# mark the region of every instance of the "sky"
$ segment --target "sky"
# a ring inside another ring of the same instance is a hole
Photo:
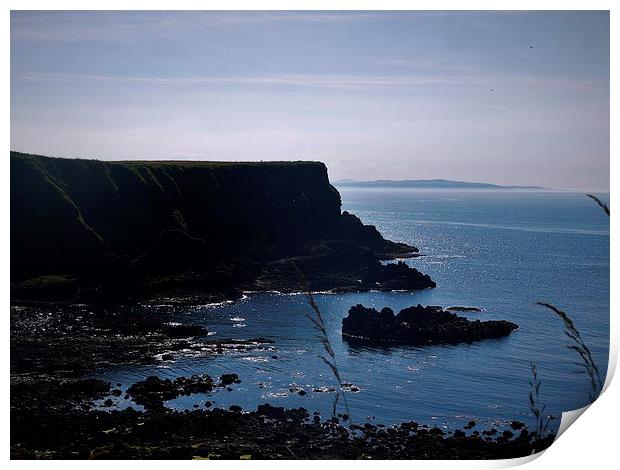
[[[609,190],[609,17],[607,12],[380,12],[263,11],[259,12],[11,12],[11,149],[46,155],[102,159],[265,160],[321,160],[328,166],[330,179],[445,179],[590,190]]]

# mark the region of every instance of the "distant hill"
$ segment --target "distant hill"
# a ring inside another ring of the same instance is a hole
[[[333,181],[333,185],[339,187],[386,187],[409,188],[447,189],[494,189],[498,190],[511,189],[522,189],[526,190],[543,189],[548,189],[543,187],[533,186],[505,186],[487,183],[456,181],[442,179],[420,180],[383,180],[359,181],[348,179]]]

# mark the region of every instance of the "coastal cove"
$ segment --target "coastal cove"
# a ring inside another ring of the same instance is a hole
[[[345,10],[262,9],[258,3],[248,10],[34,10],[10,10],[9,289],[9,451],[11,460],[497,460],[529,461],[553,445],[568,418],[588,408],[605,408],[611,340],[610,135],[610,10]],[[614,432],[610,415],[571,442],[564,459],[575,464],[602,448]]]
[[[438,284],[437,288],[413,292],[375,292],[316,295],[345,381],[357,389],[347,392],[352,416],[359,421],[390,425],[411,420],[452,429],[473,420],[489,426],[506,427],[514,418],[532,424],[528,410],[529,366],[536,362],[542,383],[541,398],[553,417],[551,428],[557,428],[561,412],[582,407],[588,402],[588,384],[567,348],[560,322],[534,302],[546,299],[568,310],[581,331],[604,377],[607,365],[609,308],[609,222],[583,194],[555,192],[432,191],[340,189],[344,208],[359,216],[364,223],[374,224],[388,239],[417,244],[423,256],[405,262],[429,274]],[[213,407],[239,406],[250,411],[262,403],[320,411],[323,418],[331,416],[334,382],[328,368],[316,357],[323,352],[307,315],[310,309],[302,294],[248,293],[238,302],[199,307],[163,305],[141,307],[172,322],[198,324],[209,330],[209,340],[267,338],[274,341],[257,350],[230,349],[215,355],[173,351],[171,359],[144,366],[126,365],[101,370],[90,376],[121,384],[122,389],[153,374],[165,379],[206,373],[213,377],[236,372],[241,382],[210,394],[181,397],[166,404],[180,410],[211,402]],[[387,306],[395,310],[418,304],[479,306],[482,312],[458,312],[469,319],[514,321],[520,328],[507,338],[457,345],[376,347],[349,345],[340,337],[341,321],[350,307],[359,303],[379,309]],[[114,399],[114,408],[137,405],[121,397]]]

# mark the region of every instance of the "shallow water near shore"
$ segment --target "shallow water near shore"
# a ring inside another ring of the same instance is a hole
[[[417,292],[316,294],[316,300],[324,316],[343,380],[351,385],[346,395],[353,420],[392,424],[410,420],[452,428],[472,420],[501,427],[514,419],[531,423],[528,398],[531,363],[537,363],[542,384],[540,401],[547,405],[547,413],[556,417],[550,428],[559,426],[561,412],[582,407],[589,402],[589,381],[578,365],[576,353],[568,349],[560,320],[534,302],[544,299],[568,312],[591,349],[604,381],[607,365],[609,334],[609,220],[593,202],[580,193],[519,191],[449,191],[340,188],[344,209],[358,215],[365,224],[374,224],[386,238],[416,245],[425,256],[404,261],[435,279],[438,288]],[[242,382],[206,395],[190,395],[166,403],[176,409],[191,409],[211,401],[216,408],[237,404],[248,410],[267,402],[275,406],[300,407],[331,416],[335,382],[327,366],[317,357],[324,352],[306,315],[312,313],[303,294],[249,293],[236,303],[197,307],[160,306],[144,308],[164,316],[168,321],[202,325],[210,331],[209,339],[245,339],[261,337],[275,341],[261,349],[229,349],[218,355],[174,353],[174,360],[151,366],[121,366],[97,372],[96,376],[126,387],[150,375],[171,378],[196,374],[237,374]],[[482,312],[457,312],[470,319],[506,319],[521,327],[507,338],[454,346],[408,347],[365,347],[349,344],[341,338],[341,321],[350,307],[359,303],[379,309],[386,306],[396,311],[413,304],[482,307]],[[115,397],[116,407],[140,406]]]

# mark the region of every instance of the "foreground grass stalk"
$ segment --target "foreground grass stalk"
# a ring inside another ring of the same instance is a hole
[[[319,339],[326,354],[318,356],[329,368],[338,384],[338,390],[335,396],[332,412],[332,418],[336,419],[336,413],[338,401],[342,397],[347,416],[351,426],[353,422],[344,388],[344,382],[337,364],[335,352],[329,339],[324,318],[313,296],[309,285],[305,277],[299,268],[293,262],[293,265],[302,284],[304,294],[314,314],[314,315],[306,314],[307,318],[312,322],[314,327],[319,332]]]
[[[587,194],[587,196],[594,200],[599,206],[603,209],[607,216],[610,216],[610,211],[609,206],[608,206],[597,197],[593,195],[589,194]]]
[[[579,365],[584,368],[589,377],[591,389],[590,392],[590,399],[592,403],[597,397],[602,389],[602,380],[600,376],[599,370],[595,363],[590,350],[585,343],[580,333],[568,315],[563,311],[551,304],[544,302],[538,302],[536,303],[554,312],[562,321],[564,325],[564,331],[566,335],[573,343],[565,347],[577,352],[581,360]]]
[[[589,349],[583,340],[580,333],[568,315],[563,311],[549,303],[543,302],[536,303],[554,312],[562,321],[564,325],[564,331],[573,343],[566,348],[576,351],[581,359],[579,365],[585,369],[590,381],[590,401],[593,402],[597,397],[602,389],[602,382],[598,368],[593,359]],[[536,365],[532,363],[531,370],[533,379],[529,382],[531,389],[529,395],[530,409],[537,420],[537,439],[541,439],[542,435],[546,430],[550,420],[543,421],[543,414],[546,407],[540,407],[539,396],[539,392],[541,383],[538,378]],[[610,217],[610,210],[608,205],[603,202],[597,197],[591,194],[586,195],[596,202],[603,210]]]
[[[549,424],[549,418],[545,416],[546,405],[540,406],[540,392],[541,382],[538,377],[536,364],[532,364],[531,367],[532,378],[529,382],[531,388],[529,394],[530,410],[536,419],[536,440],[541,440],[547,431]]]

